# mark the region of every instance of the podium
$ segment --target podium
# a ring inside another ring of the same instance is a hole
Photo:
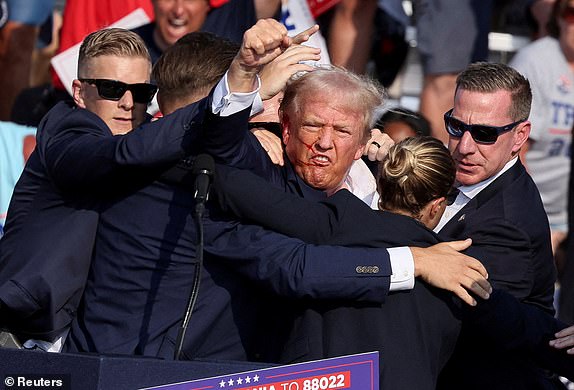
[[[48,353],[41,351],[37,351],[10,349],[0,349],[0,381],[4,382],[5,377],[31,374],[36,375],[56,375],[65,377],[65,381],[71,384],[65,387],[70,389],[93,390],[100,389],[110,390],[135,389],[216,376],[271,367],[274,365],[248,362],[222,361],[171,361],[153,358],[141,357],[58,353]]]

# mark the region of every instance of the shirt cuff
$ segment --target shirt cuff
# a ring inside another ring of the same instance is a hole
[[[227,72],[216,86],[214,90],[212,102],[212,111],[213,113],[223,117],[232,115],[245,109],[253,105],[256,98],[259,94],[260,84],[259,76],[257,76],[257,86],[254,91],[245,93],[243,92],[230,92],[227,80]],[[261,105],[261,98],[258,99]]]
[[[388,251],[390,259],[392,272],[390,284],[390,291],[408,290],[413,289],[415,280],[414,273],[414,260],[411,252],[408,247],[399,247],[395,248],[389,248]]]
[[[264,107],[262,99],[259,93],[257,93],[255,97],[254,101],[251,107],[250,117],[255,115],[263,111],[264,111]]]

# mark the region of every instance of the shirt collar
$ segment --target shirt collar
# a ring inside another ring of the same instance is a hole
[[[366,164],[362,159],[359,159],[354,162],[349,171],[345,180],[345,184],[348,190],[364,202],[373,208],[377,208],[378,201],[377,184],[373,175]]]

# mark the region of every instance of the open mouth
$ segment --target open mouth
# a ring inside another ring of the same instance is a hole
[[[183,19],[171,19],[167,21],[171,27],[178,28],[184,27],[186,25],[186,21]]]
[[[311,157],[310,162],[311,160],[311,165],[322,166],[326,166],[330,164],[331,163],[330,159],[326,156],[318,155]]]

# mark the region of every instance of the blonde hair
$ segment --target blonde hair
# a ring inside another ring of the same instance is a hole
[[[370,132],[379,116],[385,97],[384,88],[375,80],[365,76],[353,73],[343,68],[332,66],[323,66],[310,72],[295,75],[288,82],[279,108],[280,116],[296,116],[300,111],[300,107],[305,106],[305,100],[320,93],[330,95],[333,100],[338,98],[344,100],[350,108],[362,114],[363,119],[361,125],[363,131],[362,142],[366,143],[370,136]]]
[[[138,57],[145,59],[149,62],[151,71],[151,58],[144,42],[139,35],[129,30],[118,28],[107,28],[93,32],[86,36],[80,47],[78,62],[78,76],[81,77],[86,75],[81,75],[87,62],[91,59],[101,56]]]
[[[378,188],[380,195],[379,208],[383,210],[396,211],[402,211],[418,219],[423,208],[431,201],[440,197],[446,197],[452,187],[455,177],[455,165],[447,148],[438,140],[429,136],[407,138],[390,148],[387,159],[380,166],[378,181]]]

